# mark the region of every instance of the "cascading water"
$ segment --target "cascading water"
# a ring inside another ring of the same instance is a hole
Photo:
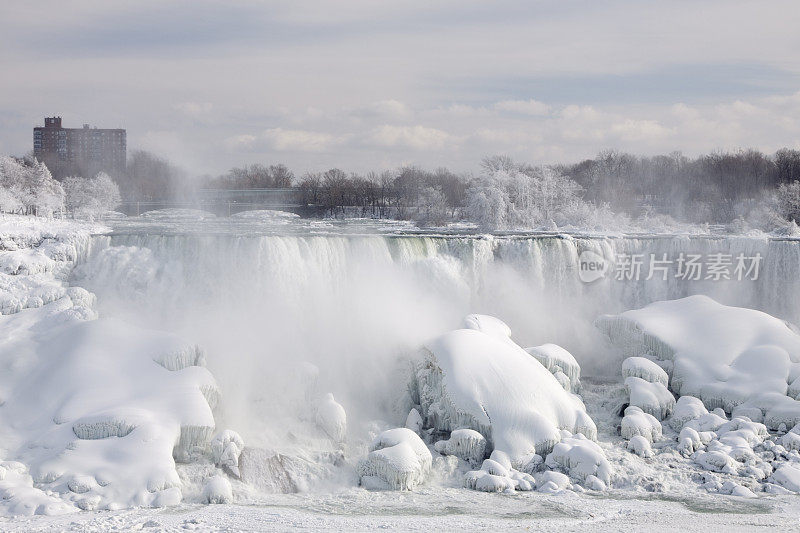
[[[800,241],[728,237],[676,237],[452,236],[311,234],[261,235],[136,232],[97,236],[89,257],[75,272],[76,282],[97,294],[101,313],[123,317],[149,327],[176,331],[207,348],[208,366],[221,384],[224,423],[241,431],[246,440],[273,444],[284,440],[274,418],[301,402],[310,381],[335,394],[357,421],[386,416],[404,384],[395,379],[397,359],[430,337],[457,326],[464,314],[480,312],[500,317],[511,326],[516,340],[523,346],[554,342],[574,353],[587,374],[610,372],[619,365],[608,364],[606,343],[591,323],[601,313],[615,313],[654,302],[703,292],[723,303],[756,308],[795,322],[800,315],[797,297],[800,280]],[[616,280],[612,271],[597,281],[585,284],[578,275],[578,258],[586,249],[608,259],[631,254],[677,257],[681,253],[763,256],[758,280],[684,281],[670,274],[665,282],[658,275],[648,281],[646,265],[638,279]],[[313,379],[298,370],[306,361],[320,369]]]

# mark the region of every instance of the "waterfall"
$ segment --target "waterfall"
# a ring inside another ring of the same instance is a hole
[[[800,278],[800,242],[793,240],[722,237],[427,236],[413,235],[291,235],[163,234],[145,232],[97,236],[85,261],[74,271],[74,282],[96,293],[101,314],[120,316],[143,325],[180,332],[207,348],[209,367],[220,382],[230,418],[251,417],[261,400],[303,396],[292,376],[301,362],[311,362],[320,369],[318,386],[334,392],[351,411],[355,405],[369,415],[387,408],[387,390],[400,386],[392,378],[398,356],[411,350],[430,337],[457,326],[464,315],[476,311],[498,316],[511,326],[516,341],[525,346],[554,342],[570,350],[588,373],[609,372],[608,347],[592,323],[599,314],[620,312],[656,301],[703,293],[727,304],[752,307],[794,322],[800,318],[798,299]],[[587,250],[612,261],[626,254],[678,257],[680,253],[763,256],[758,280],[686,281],[674,277],[646,279],[646,266],[639,279],[617,280],[612,271],[599,280],[585,284],[578,274],[578,257]]]

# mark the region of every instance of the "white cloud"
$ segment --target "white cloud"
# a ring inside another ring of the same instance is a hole
[[[451,135],[439,129],[419,125],[413,126],[401,126],[383,125],[373,130],[368,137],[368,142],[379,146],[390,147],[403,147],[418,150],[440,150],[452,145],[455,140]]]
[[[313,131],[284,129],[279,127],[266,130],[263,134],[263,138],[271,149],[278,151],[313,152],[319,152],[326,151],[342,141],[331,134]]]
[[[493,107],[498,110],[533,116],[540,116],[547,115],[550,111],[550,106],[542,102],[531,99],[529,100],[508,100],[497,102]]]
[[[175,104],[174,108],[184,114],[190,116],[195,117],[205,115],[209,113],[213,110],[213,104],[209,102],[183,102]]]

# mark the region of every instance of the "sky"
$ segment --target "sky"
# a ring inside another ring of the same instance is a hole
[[[800,1],[781,1],[507,1],[441,0],[393,2],[366,0],[272,2],[251,0],[204,1],[4,0],[0,6],[0,152],[21,155],[32,149],[32,128],[49,115],[62,115],[65,127],[92,126],[128,129],[128,150],[145,149],[170,159],[195,174],[220,174],[230,167],[253,163],[285,163],[298,174],[335,167],[356,173],[408,165],[474,170],[486,155],[502,154],[535,164],[579,161],[611,148],[643,155],[681,151],[690,156],[715,150],[800,148]]]

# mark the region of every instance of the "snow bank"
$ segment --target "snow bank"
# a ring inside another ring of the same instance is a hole
[[[396,428],[382,432],[373,442],[370,447],[370,452],[367,457],[359,462],[358,469],[361,485],[369,489],[392,490],[412,490],[426,480],[432,465],[432,457],[430,452],[418,435],[408,428]]]
[[[785,322],[759,311],[722,305],[705,296],[696,295],[677,300],[657,302],[640,309],[598,319],[597,326],[627,353],[645,354],[660,361],[669,361],[672,365],[671,387],[675,394],[696,396],[710,409],[721,407],[728,413],[740,405],[761,410],[767,425],[775,429],[782,423],[789,427],[800,421],[800,403],[787,396],[788,385],[800,375],[800,337]]]
[[[514,343],[507,335],[508,327],[498,320],[472,316],[466,320],[473,328],[451,331],[427,343],[416,369],[412,386],[414,403],[420,406],[426,427],[446,432],[467,428],[475,430],[487,439],[489,449],[506,451],[515,467],[520,467],[534,454],[546,455],[561,438],[561,429],[595,438],[597,430],[579,397],[564,390],[557,380],[540,362]]]

